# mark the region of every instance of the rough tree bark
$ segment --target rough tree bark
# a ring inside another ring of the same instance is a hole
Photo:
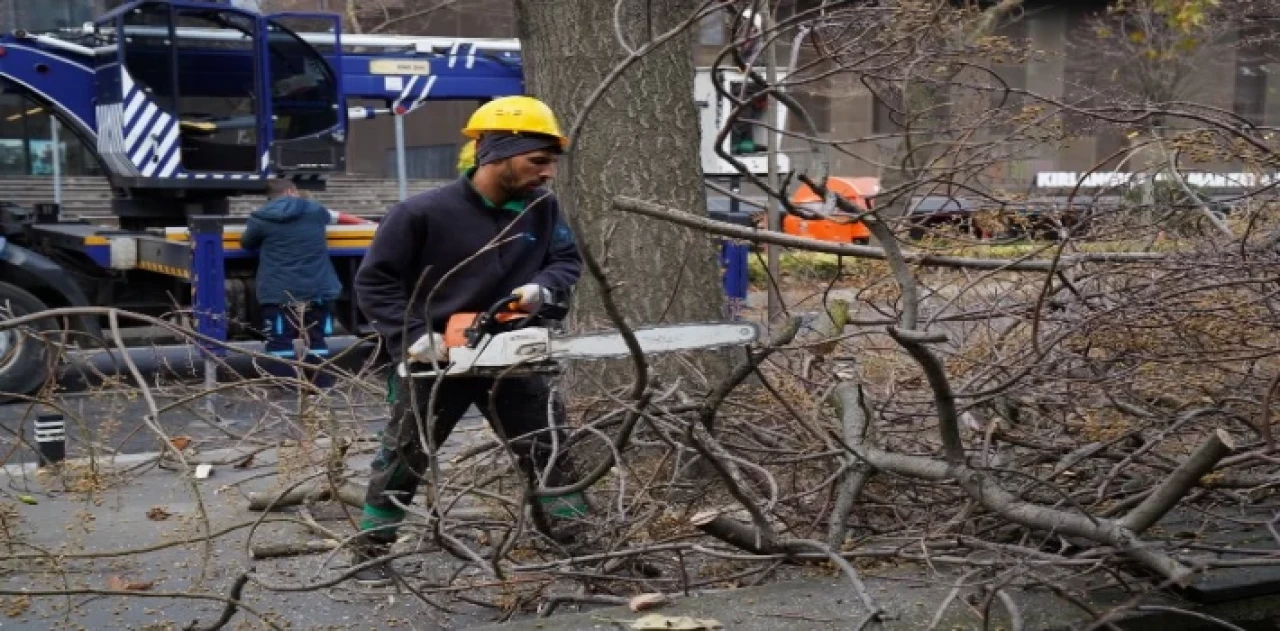
[[[690,36],[680,35],[629,68],[592,109],[580,133],[572,139],[570,172],[562,172],[554,187],[568,209],[582,220],[586,234],[576,235],[591,248],[606,269],[611,283],[621,284],[615,294],[630,325],[721,319],[724,301],[714,238],[696,231],[611,209],[611,202],[618,194],[647,199],[703,216],[707,215],[699,155],[698,113],[693,97],[694,70]],[[617,14],[619,29],[614,27],[615,3],[611,0],[516,0],[517,20],[529,93],[548,102],[567,129],[579,114],[593,91],[628,53],[615,34],[620,33],[634,49],[686,19],[698,4],[680,0],[623,0]],[[595,282],[585,278],[578,288],[572,324],[578,330],[613,327],[602,310]]]

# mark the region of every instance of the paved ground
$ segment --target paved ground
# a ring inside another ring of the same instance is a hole
[[[281,559],[252,559],[246,551],[250,527],[263,514],[247,511],[246,493],[280,489],[281,479],[266,474],[289,469],[290,452],[260,452],[248,468],[219,464],[208,479],[196,480],[148,464],[149,455],[121,456],[98,477],[82,463],[70,463],[59,476],[39,472],[32,466],[13,465],[0,470],[0,549],[0,628],[39,629],[168,629],[217,620],[222,603],[185,597],[194,594],[226,594],[236,577],[250,566],[270,590],[251,582],[242,595],[247,606],[286,629],[467,629],[473,631],[573,631],[591,629],[628,629],[641,615],[620,607],[563,605],[549,619],[523,615],[499,625],[497,612],[450,599],[446,613],[400,589],[365,590],[347,582],[304,591],[297,588],[333,579],[348,567],[346,556],[311,555]],[[867,613],[849,582],[840,577],[819,576],[747,589],[696,594],[646,613],[712,620],[733,631],[856,629]],[[948,594],[952,574],[935,575],[892,570],[868,571],[863,577],[875,601],[892,614],[881,629],[899,631],[925,629]],[[1041,591],[1012,593],[1027,630],[1067,629],[1084,620],[1079,610]],[[428,552],[412,561],[417,588],[466,581],[483,586],[488,579],[477,571],[454,576],[460,566],[445,554]],[[1277,629],[1280,598],[1266,597],[1247,603],[1216,606],[1243,630]],[[251,538],[257,544],[320,540],[313,532],[294,521],[302,517],[296,510],[272,513]],[[950,604],[937,629],[983,630],[976,608],[962,596]],[[1187,618],[1167,617],[1124,624],[1126,631],[1216,628],[1186,624]],[[317,505],[312,512],[321,525],[345,535],[352,529],[333,505]],[[209,545],[183,542],[203,531],[202,507],[214,532],[239,527]],[[239,463],[241,455],[226,451],[193,453],[193,460]],[[451,452],[485,436],[480,428],[468,428],[451,445]],[[262,628],[251,613],[239,612],[227,629]],[[1093,597],[1090,603],[1101,610],[1117,603],[1116,597]],[[500,593],[478,587],[461,593],[494,598]],[[351,459],[353,471],[367,467],[368,453]],[[994,619],[988,629],[1010,629],[1007,619]],[[120,554],[96,559],[81,558],[84,552]],[[98,592],[130,590],[131,599]],[[1172,599],[1147,602],[1192,606]],[[126,552],[151,547],[144,555]],[[71,596],[52,595],[69,589]]]
[[[104,455],[146,452],[159,449],[159,438],[142,423],[150,409],[118,354],[97,352],[76,357],[79,361],[64,367],[54,399],[57,407],[16,401],[0,405],[0,446],[17,438],[33,445],[34,420],[40,414],[61,413],[65,417],[71,451],[82,456],[92,450]],[[299,437],[300,431],[285,420],[297,407],[297,393],[281,388],[239,387],[208,400],[191,401],[160,414],[158,425],[170,436],[185,436],[205,449],[261,443]],[[147,381],[159,408],[175,405],[203,390],[203,370],[198,358],[188,349],[174,347],[135,349],[129,354]],[[339,398],[327,402],[335,411],[335,419],[351,432],[373,433],[380,429],[387,409],[379,396],[343,386]],[[233,355],[218,375],[219,386],[236,382],[242,376],[257,376],[256,369],[248,358]],[[360,373],[367,353],[356,350],[341,366],[346,370]],[[381,387],[380,376],[369,375],[370,386]],[[0,464],[12,464],[15,453],[6,459],[0,450]],[[337,343],[334,350],[346,349],[346,344]]]
[[[259,579],[278,588],[316,584],[336,576],[348,566],[345,558],[322,555],[253,561],[245,551],[249,527],[218,538],[208,549],[202,544],[175,545],[162,550],[91,560],[76,557],[80,553],[122,551],[181,541],[201,531],[199,496],[214,531],[251,523],[262,515],[247,511],[243,492],[273,488],[274,480],[253,478],[273,469],[279,462],[268,453],[259,455],[254,468],[217,467],[210,478],[196,481],[155,467],[120,478],[105,477],[90,492],[69,492],[66,487],[84,482],[84,470],[72,470],[62,477],[38,474],[32,468],[8,467],[0,481],[0,497],[4,497],[5,558],[0,559],[0,629],[179,629],[197,620],[206,625],[218,618],[222,603],[183,597],[192,594],[225,594],[239,574],[252,565]],[[499,625],[496,612],[450,600],[447,614],[398,589],[363,590],[346,583],[305,591],[274,591],[251,583],[242,594],[246,605],[286,629],[467,629],[473,631],[564,631],[628,629],[645,614],[713,620],[732,631],[814,630],[828,631],[856,629],[867,613],[847,580],[828,576],[787,581],[745,590],[704,593],[638,615],[625,608],[563,606],[549,619],[524,615]],[[868,573],[864,580],[877,603],[893,614],[880,629],[902,631],[925,629],[949,591],[950,575]],[[1042,592],[1013,592],[1027,630],[1069,629],[1085,620],[1078,609]],[[1219,607],[1247,631],[1274,629],[1280,600],[1272,597],[1246,605]],[[414,569],[421,588],[434,581],[487,580],[479,574],[452,576],[458,565],[443,554],[427,554]],[[954,631],[984,629],[975,606],[962,597],[953,601],[937,628]],[[297,523],[264,523],[253,538],[255,544],[318,539]],[[1122,625],[1126,631],[1149,630],[1211,629],[1168,616]],[[316,508],[322,526],[349,533],[338,512]],[[226,629],[261,628],[252,614],[240,612]],[[1095,597],[1090,602],[1101,610],[1116,603],[1116,598]],[[94,593],[104,590],[134,590],[132,598]],[[987,629],[1010,629],[1007,618],[997,617]],[[475,588],[467,592],[493,598],[496,593]],[[120,458],[117,468],[127,471],[131,458]],[[72,596],[38,595],[70,589]],[[297,513],[283,512],[271,518],[298,518]],[[1147,602],[1187,606],[1172,599]],[[38,594],[32,598],[13,595],[22,592]],[[17,501],[23,494],[36,504]]]
[[[690,618],[717,624],[726,631],[852,631],[866,620],[865,611],[846,583],[832,579],[804,579],[681,600],[656,610],[633,614],[627,607],[598,608],[594,611],[476,627],[469,631],[573,631],[637,629],[636,622],[653,613],[672,619]],[[930,628],[938,607],[948,599],[948,587],[915,582],[868,579],[866,584],[879,605],[890,613],[879,626],[866,627],[883,631],[919,631]],[[1229,627],[1172,614],[1129,617],[1117,621],[1118,628],[1129,631],[1219,631],[1226,628],[1247,631],[1271,631],[1280,627],[1274,617],[1280,609],[1280,604],[1273,597],[1224,613],[1236,615]],[[1087,627],[1089,621],[1080,609],[1042,592],[1010,592],[1022,619],[1026,631],[1065,631]],[[933,628],[946,631],[1007,631],[1012,625],[1004,609],[996,605],[988,625],[979,620],[978,610],[962,596],[953,600]],[[1151,598],[1147,605],[1186,606],[1174,600]],[[1111,598],[1090,602],[1103,610],[1117,602]],[[664,628],[657,625],[638,627],[647,630]]]
[[[311,584],[340,575],[349,565],[345,554],[254,560],[245,551],[251,525],[264,515],[247,510],[247,493],[279,490],[292,481],[287,472],[298,469],[299,451],[261,447],[309,435],[298,421],[298,396],[287,391],[241,390],[222,394],[211,412],[203,401],[161,414],[158,423],[169,436],[187,438],[190,461],[214,463],[212,476],[198,480],[180,474],[176,465],[156,466],[155,452],[160,441],[142,420],[150,409],[134,388],[111,388],[110,379],[80,368],[61,382],[66,388],[55,398],[68,423],[68,460],[59,475],[37,470],[32,436],[34,416],[57,410],[18,402],[0,407],[0,568],[0,628],[178,629],[197,619],[207,624],[219,618],[221,601],[161,596],[165,594],[226,594],[235,578],[251,565],[263,581],[281,588]],[[495,620],[491,610],[454,603],[445,614],[396,588],[377,590],[354,589],[350,581],[321,589],[280,593],[250,584],[243,593],[247,606],[291,629],[456,628]],[[377,395],[325,401],[325,408],[346,437],[360,438],[347,463],[353,472],[366,472],[376,436],[385,422],[387,407]],[[178,383],[177,378],[197,376],[161,358],[137,358],[161,407],[200,390],[195,383]],[[296,523],[299,513],[283,510],[253,533],[254,544],[321,540],[313,531]],[[472,411],[450,438],[445,455],[488,437],[482,419]],[[324,504],[313,513],[321,525],[346,537],[354,529],[337,504]],[[446,582],[456,567],[444,554],[433,554],[430,568],[408,568],[420,577]],[[232,530],[209,547],[197,542],[134,554],[127,551],[184,541],[203,533],[206,515],[210,531]],[[72,597],[23,597],[12,594],[68,590],[76,592]],[[137,597],[105,596],[94,591],[125,589]],[[106,558],[79,558],[84,553],[120,553]],[[254,617],[241,611],[230,628]]]
[[[0,618],[0,628],[161,629],[169,622],[180,628],[197,619],[207,624],[219,617],[221,602],[161,596],[165,594],[226,594],[234,579],[251,565],[262,581],[283,588],[315,583],[337,576],[349,566],[346,556],[314,555],[280,559],[252,560],[246,551],[250,527],[263,514],[247,510],[246,493],[279,490],[284,482],[270,472],[289,468],[287,460],[297,453],[260,452],[249,467],[215,466],[209,479],[197,480],[148,464],[150,455],[121,457],[102,465],[97,476],[84,463],[69,463],[62,475],[51,475],[29,466],[9,466],[0,475],[0,505],[7,511],[0,519],[6,529],[0,536],[5,555],[0,561],[0,589],[12,595],[0,598],[6,618]],[[370,629],[383,628],[438,629],[470,626],[494,620],[492,611],[452,603],[453,613],[442,613],[398,589],[362,590],[348,582],[310,591],[275,592],[250,584],[243,593],[247,606],[291,629]],[[259,527],[252,539],[255,545],[323,539],[300,524],[268,522]],[[184,541],[204,531],[204,514],[213,533],[243,525],[207,547],[199,543],[101,559],[77,558],[77,554],[127,551]],[[338,506],[316,507],[314,515],[321,525],[344,535],[353,531]],[[418,574],[444,582],[456,566],[445,555],[434,554],[428,571],[418,568]],[[192,460],[242,462],[242,454],[225,451],[193,453]],[[84,592],[70,597],[21,598],[13,593],[67,590]],[[482,435],[477,427],[461,430],[453,444],[455,449]],[[136,590],[136,599],[92,594],[93,590]],[[353,471],[367,468],[368,454],[351,459]],[[300,519],[295,511],[272,513],[270,519]],[[242,612],[236,622],[253,619]]]

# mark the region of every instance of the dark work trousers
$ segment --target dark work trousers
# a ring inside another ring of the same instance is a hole
[[[269,304],[260,305],[263,322],[263,331],[267,338],[265,349],[266,354],[293,360],[298,359],[294,340],[302,341],[306,354],[302,361],[313,366],[321,364],[329,355],[326,337],[333,334],[333,323],[331,310],[328,304],[321,302],[293,303],[283,305]],[[311,383],[322,390],[334,385],[334,375],[323,371],[305,369],[304,373]],[[298,373],[294,366],[270,361],[264,368],[269,374],[279,377],[296,377]]]
[[[554,395],[547,379],[535,376],[503,379],[447,377],[439,389],[436,402],[436,417],[432,421],[425,413],[415,415],[414,407],[425,412],[431,395],[434,379],[412,379],[413,394],[405,380],[393,375],[389,383],[393,392],[391,417],[381,436],[380,448],[372,464],[361,529],[373,531],[367,537],[374,542],[389,542],[395,539],[395,527],[404,517],[403,511],[389,498],[394,497],[402,505],[409,505],[419,485],[429,474],[430,461],[419,438],[419,422],[432,428],[437,453],[465,412],[473,405],[482,412],[495,431],[510,441],[522,474],[529,480],[538,480],[554,452],[555,462],[545,482],[548,487],[569,485],[573,476],[573,466],[566,449],[564,401]],[[534,502],[535,525],[542,531],[548,522],[538,502]],[[557,452],[553,449],[549,418],[555,418]],[[490,390],[497,385],[494,409],[490,407]],[[548,408],[553,395],[555,404]]]

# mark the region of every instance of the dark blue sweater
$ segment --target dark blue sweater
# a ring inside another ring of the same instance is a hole
[[[414,196],[393,206],[380,223],[372,243],[356,275],[354,285],[359,306],[383,340],[392,359],[399,362],[405,349],[429,329],[442,333],[450,315],[462,312],[480,312],[524,284],[537,283],[564,297],[580,277],[581,261],[573,235],[561,213],[557,198],[542,191],[532,198],[540,200],[523,211],[493,207],[463,176],[449,184]],[[492,242],[501,233],[503,245],[487,250],[456,271],[452,271]],[[448,275],[427,306],[426,296]]]
[[[259,252],[256,286],[257,301],[262,304],[281,304],[293,302],[330,301],[340,296],[342,287],[328,254],[326,228],[331,220],[331,214],[325,207],[310,199],[282,196],[271,201],[250,215],[240,240],[242,248]]]

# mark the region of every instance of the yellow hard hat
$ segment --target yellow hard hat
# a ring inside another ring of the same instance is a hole
[[[566,148],[570,141],[563,133],[552,110],[543,102],[533,97],[525,96],[509,96],[495,99],[479,107],[472,115],[462,133],[469,138],[475,139],[485,132],[505,132],[541,134],[558,138],[561,148]]]
[[[459,153],[457,165],[457,169],[460,173],[464,173],[475,165],[475,158],[476,140],[470,140],[463,145]]]

